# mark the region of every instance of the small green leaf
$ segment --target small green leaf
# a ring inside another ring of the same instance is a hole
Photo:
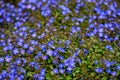
[[[72,80],[71,76],[66,76],[66,80]]]
[[[31,71],[27,72],[26,77],[29,77],[33,75],[35,73],[33,72],[29,72]]]

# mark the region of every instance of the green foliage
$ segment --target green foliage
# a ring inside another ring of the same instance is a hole
[[[96,74],[94,70],[97,67],[101,67],[104,69],[106,69],[102,63],[101,65],[101,60],[107,59],[109,60],[113,60],[113,58],[116,62],[120,63],[120,48],[118,47],[116,42],[110,43],[109,43],[105,41],[100,41],[99,38],[95,37],[88,38],[84,36],[81,36],[85,33],[87,26],[88,28],[89,22],[88,24],[88,19],[84,19],[86,20],[78,25],[79,27],[80,25],[81,31],[82,32],[76,33],[72,36],[69,35],[70,30],[72,25],[73,25],[76,23],[69,21],[62,23],[62,21],[64,18],[64,16],[62,15],[60,10],[53,9],[52,15],[55,19],[55,20],[51,26],[53,27],[51,28],[56,28],[57,30],[58,31],[54,32],[50,28],[49,30],[54,33],[50,35],[50,33],[46,33],[45,39],[44,40],[40,40],[41,45],[42,43],[47,44],[47,41],[51,40],[51,39],[55,41],[55,44],[54,44],[57,48],[57,41],[60,40],[63,42],[59,45],[63,47],[64,47],[64,44],[65,40],[70,40],[71,42],[71,43],[68,49],[66,49],[64,53],[58,53],[61,55],[66,59],[70,56],[72,56],[75,48],[77,47],[81,50],[79,55],[78,57],[82,60],[82,64],[78,63],[77,63],[75,68],[74,69],[72,74],[71,75],[63,73],[65,74],[61,75],[63,74],[54,75],[51,71],[55,67],[52,63],[52,59],[53,61],[54,57],[49,57],[49,59],[45,61],[44,62],[41,58],[39,63],[47,69],[47,71],[45,76],[46,80],[79,80],[83,77],[88,78],[86,79],[81,79],[84,80],[107,80],[109,76],[107,73],[101,74]],[[37,26],[38,25],[34,25],[39,21],[41,21],[42,28],[40,28],[39,32],[36,33],[39,34],[40,34],[45,31],[46,23],[50,17],[46,18],[40,15],[40,11],[39,10],[35,12],[33,11],[29,11],[33,14],[30,16],[33,16],[35,21],[33,22],[28,21],[22,25],[28,26],[31,28],[36,28]],[[94,5],[96,4],[92,4],[86,3],[87,6],[83,7],[80,8],[80,15],[75,15],[76,14],[75,13],[67,15],[69,16],[69,17],[74,15],[76,17],[82,18],[81,17],[84,15],[88,15],[88,13],[91,13],[91,15],[95,14],[93,11]],[[24,80],[31,80],[33,79],[31,78],[34,74],[36,72],[29,67],[24,67],[29,70],[26,75],[26,79]],[[109,44],[113,47],[114,50],[111,53],[109,50],[105,49],[105,45],[106,45]],[[75,6],[76,5],[72,2],[73,0],[67,5],[71,5],[68,7],[73,11],[74,11],[73,9]],[[5,2],[9,2],[13,4],[15,4],[20,0],[9,0]],[[87,50],[89,51],[88,55],[84,55],[83,48],[89,49]],[[9,34],[13,31],[9,26],[9,30],[5,30],[5,33]],[[66,26],[67,26],[67,29],[65,30],[61,30],[60,27],[61,25]],[[31,61],[32,61],[31,57],[25,56],[23,57],[27,57],[29,63]],[[98,62],[98,64],[96,65],[92,62],[95,60],[99,61]],[[0,57],[3,53],[2,52],[2,48],[0,46]],[[84,40],[84,43],[80,45],[80,40]],[[7,23],[6,28],[10,25],[8,24]],[[80,36],[82,37],[78,37],[78,35],[82,35]],[[8,66],[8,64],[5,64],[5,66]],[[118,72],[118,75],[120,75],[120,72]],[[56,35],[57,35],[57,37],[53,37]],[[1,63],[0,66],[1,67],[2,67]],[[105,8],[105,6],[102,7]],[[5,69],[5,67],[2,68]],[[120,36],[119,34],[118,36]],[[30,57],[30,61],[29,60]],[[61,3],[62,5],[62,2]],[[43,65],[44,64],[46,65]]]

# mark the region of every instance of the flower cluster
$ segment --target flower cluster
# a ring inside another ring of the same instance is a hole
[[[106,73],[106,75],[115,76],[119,76],[120,66],[119,61],[109,60],[114,58],[109,55],[119,56],[120,48],[119,50],[120,43],[119,38],[120,40],[120,26],[119,21],[120,13],[120,9],[119,9],[116,1],[108,0],[99,0],[101,1],[93,0],[87,0],[83,1],[79,0],[62,0],[64,1],[56,0],[20,0],[15,7],[12,3],[5,3],[4,0],[0,2],[0,58],[0,80],[6,79],[13,80],[25,80],[29,79],[40,80],[47,80],[45,79],[51,80],[54,76],[53,80],[61,76],[65,79],[64,75],[68,75],[72,75],[72,78],[76,76],[75,80],[80,79],[89,72],[93,70],[93,73],[99,73],[95,75],[101,75],[102,73]],[[92,60],[97,58],[98,54],[100,62],[95,61]],[[87,73],[85,70],[86,66],[88,68]],[[87,58],[91,62],[91,63],[87,62]],[[88,65],[94,66],[92,69]],[[67,80],[72,80],[68,76]],[[79,77],[79,74],[84,75]],[[101,46],[99,48],[96,44]],[[92,45],[95,43],[94,47]],[[108,56],[106,59],[106,54]]]

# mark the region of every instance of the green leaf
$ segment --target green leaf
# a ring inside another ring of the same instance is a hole
[[[72,80],[71,76],[67,75],[69,76],[66,76],[66,80]]]
[[[46,73],[46,75],[45,75],[47,80],[52,80],[50,74],[51,73]]]
[[[104,77],[100,80],[107,80],[109,78],[106,77]]]
[[[26,77],[28,77],[33,76],[34,72],[29,72],[31,71],[27,72]]]

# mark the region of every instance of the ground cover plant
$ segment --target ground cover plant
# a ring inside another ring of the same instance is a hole
[[[0,80],[120,80],[120,7],[119,0],[0,0]]]

